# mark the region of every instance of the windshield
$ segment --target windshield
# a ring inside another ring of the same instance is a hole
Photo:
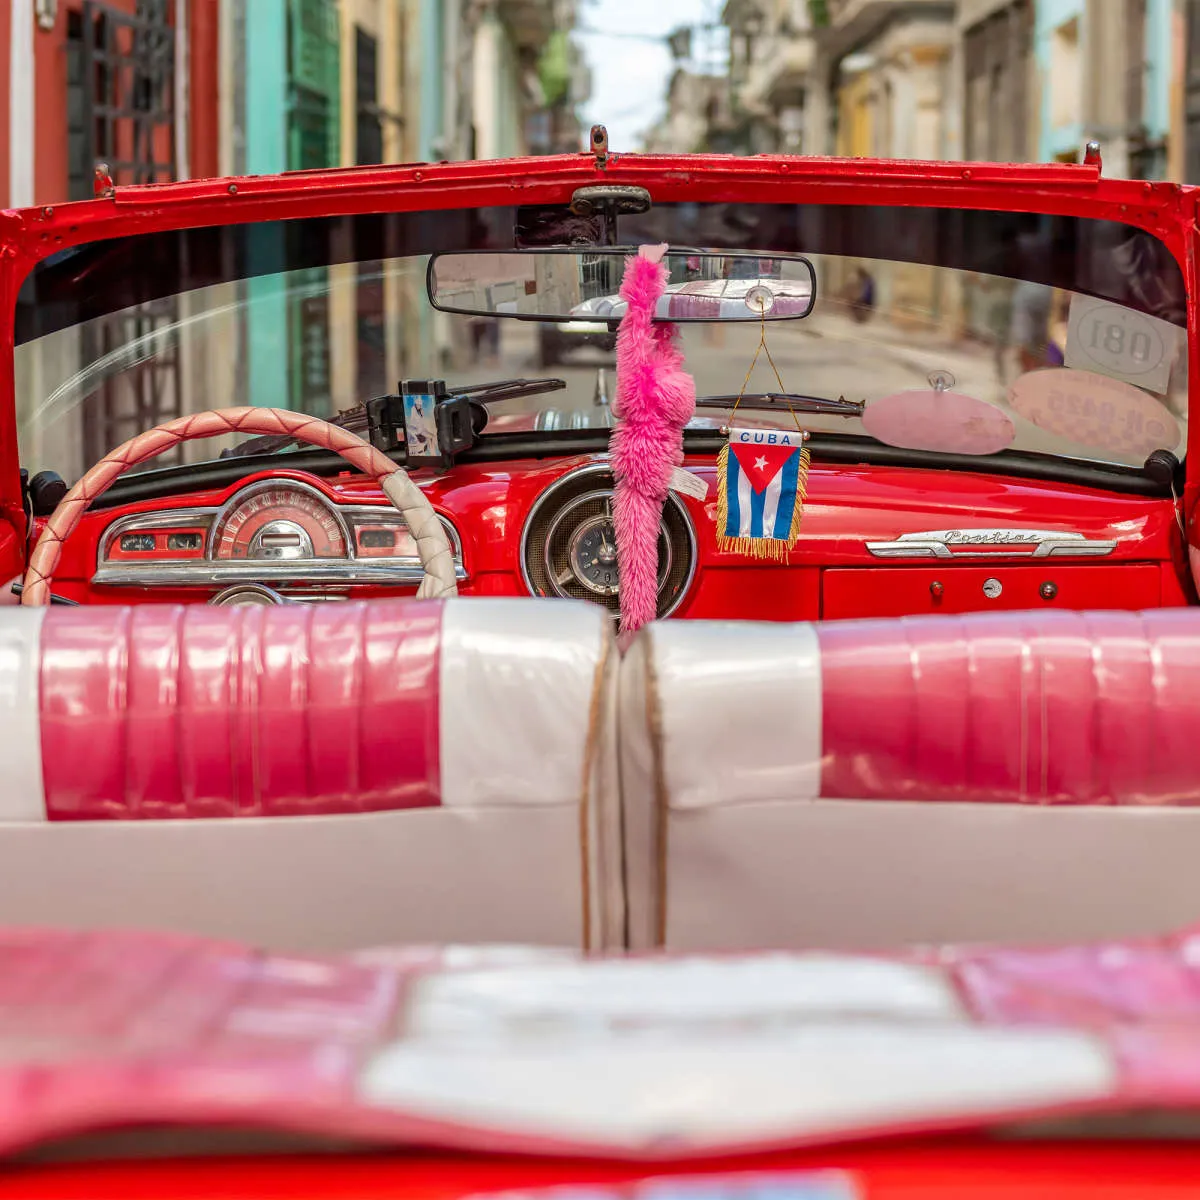
[[[700,398],[780,391],[866,403],[862,415],[804,414],[805,428],[924,451],[984,455],[1012,449],[1107,465],[1138,467],[1157,448],[1183,455],[1186,433],[1185,303],[1179,267],[1150,235],[1110,222],[1019,214],[859,207],[684,205],[657,208],[620,226],[623,244],[663,240],[680,247],[750,249],[769,266],[771,253],[804,253],[816,269],[817,297],[810,317],[768,324],[764,332],[779,378],[762,355],[750,380],[746,378],[761,332],[757,324],[684,325],[680,341]],[[603,321],[535,323],[435,312],[425,293],[430,251],[512,248],[514,209],[276,223],[133,237],[79,247],[47,260],[27,279],[18,304],[16,370],[21,461],[31,472],[51,468],[71,480],[127,437],[180,414],[235,405],[284,407],[328,418],[396,388],[401,378],[441,378],[454,388],[519,377],[558,377],[566,387],[490,406],[488,433],[608,426],[615,383],[614,338]],[[232,442],[191,443],[175,452],[192,462],[217,457]],[[756,411],[747,403],[738,424],[793,424],[790,413]],[[726,407],[698,407],[695,425],[721,428],[730,418]]]

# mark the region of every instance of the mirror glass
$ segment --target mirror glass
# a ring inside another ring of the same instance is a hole
[[[626,305],[618,293],[627,259],[636,249],[590,248],[583,250],[537,250],[490,253],[458,253],[432,256],[428,276],[429,299],[435,308],[458,314],[594,325],[602,332],[624,315]],[[816,283],[813,265],[803,257],[672,250],[663,259],[669,271],[668,289],[659,302],[656,319],[677,322],[792,320],[807,317],[815,301]]]

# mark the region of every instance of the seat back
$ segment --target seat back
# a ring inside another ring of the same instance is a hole
[[[337,950],[400,942],[523,942],[603,947],[623,940],[614,724],[616,656],[607,615],[592,605],[500,599],[266,607],[146,606],[0,610],[0,752],[9,784],[0,800],[0,923],[146,927],[230,937],[288,950]]]
[[[1180,609],[1145,613],[1013,613],[821,624],[680,622],[655,624],[639,634],[623,661],[620,688],[621,757],[631,941],[633,947],[881,946],[913,941],[1082,939],[1158,932],[1200,917],[1200,892],[1193,883],[1200,836],[1200,614]]]

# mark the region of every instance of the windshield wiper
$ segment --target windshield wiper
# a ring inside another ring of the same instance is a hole
[[[465,397],[477,403],[488,405],[565,389],[568,383],[558,376],[532,379],[518,378],[467,385],[451,389],[451,395]],[[220,458],[243,457],[273,453],[293,446],[308,445],[302,440],[289,435],[266,435],[250,439],[221,453]],[[369,438],[370,424],[367,404],[361,403],[328,419],[329,423]]]
[[[735,394],[708,396],[696,399],[697,408],[729,409],[735,406],[755,411],[771,411],[788,410],[800,413],[862,417],[866,401],[858,402],[847,400],[844,396],[834,399],[795,393],[747,393],[740,398]]]
[[[541,394],[553,391],[564,390],[567,386],[566,380],[556,377],[530,379],[518,378],[452,388],[452,395],[466,396],[483,404],[499,403],[512,399]]]

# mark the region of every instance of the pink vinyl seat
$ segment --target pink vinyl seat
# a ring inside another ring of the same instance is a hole
[[[592,605],[473,599],[232,608],[147,606],[0,610],[0,749],[6,781],[0,804],[0,922],[149,926],[254,940],[286,949],[351,949],[383,942],[523,941],[600,947],[622,938],[613,710],[617,659],[607,616]]]
[[[620,684],[621,763],[632,945],[701,948],[759,945],[886,945],[909,941],[1075,938],[1153,933],[1200,917],[1193,865],[1200,855],[1200,614],[1182,609],[1144,613],[1013,613],[818,624],[682,622],[656,624],[643,631],[624,658]]]

